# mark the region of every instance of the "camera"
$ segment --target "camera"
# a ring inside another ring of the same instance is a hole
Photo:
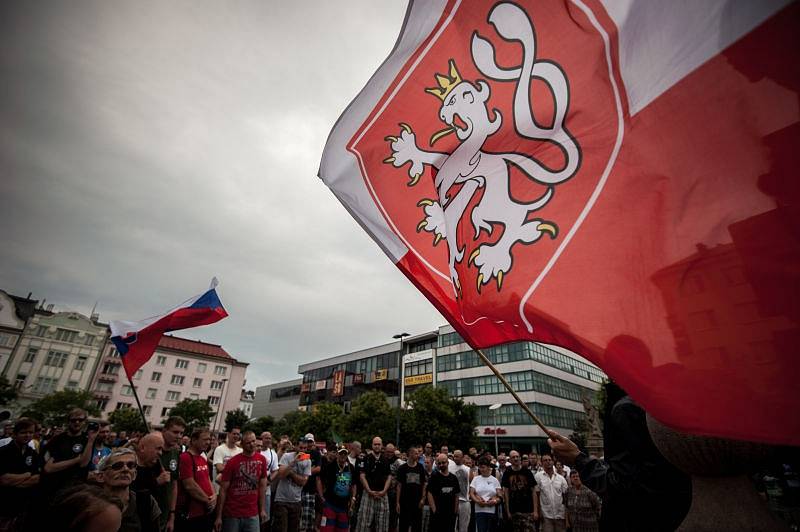
[[[87,425],[87,431],[90,432],[97,432],[99,429],[99,424],[96,422],[89,422]]]

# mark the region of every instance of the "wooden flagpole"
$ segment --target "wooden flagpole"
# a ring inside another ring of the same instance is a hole
[[[517,402],[520,406],[541,429],[547,434],[549,434],[549,430],[537,416],[532,411],[524,401],[517,394],[502,374],[494,365],[484,353],[481,349],[477,349],[473,348],[486,366],[491,370]]]
[[[137,393],[136,388],[132,381],[131,377],[127,373],[127,371],[125,371],[126,376],[129,382],[133,392],[134,397],[136,401],[144,426],[146,434],[150,432],[150,428],[148,423],[141,403]]]

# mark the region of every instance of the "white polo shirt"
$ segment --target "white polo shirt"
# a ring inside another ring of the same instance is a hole
[[[569,487],[564,477],[554,471],[551,478],[545,471],[541,471],[535,474],[535,479],[540,490],[539,497],[542,516],[549,519],[565,519],[565,508],[563,502],[563,496]]]

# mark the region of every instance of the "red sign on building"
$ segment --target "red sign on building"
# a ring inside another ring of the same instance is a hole
[[[495,430],[494,428],[486,427],[484,431],[485,436],[486,435],[494,435],[496,431],[497,435],[501,435],[508,434],[506,430],[502,428],[498,428]]]
[[[333,373],[333,389],[332,396],[341,396],[344,394],[345,374],[345,370],[339,370]]]
[[[353,384],[362,384],[364,381],[364,374],[362,373],[358,373],[353,375]]]

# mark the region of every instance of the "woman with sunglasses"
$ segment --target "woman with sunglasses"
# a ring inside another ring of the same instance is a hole
[[[159,520],[161,511],[153,497],[149,495],[141,500],[137,500],[136,493],[131,490],[131,485],[136,478],[137,470],[137,457],[135,452],[128,448],[121,448],[113,451],[99,463],[98,468],[101,474],[104,488],[123,502],[122,523],[118,532],[140,531],[145,532],[151,531],[155,532],[159,531]]]

